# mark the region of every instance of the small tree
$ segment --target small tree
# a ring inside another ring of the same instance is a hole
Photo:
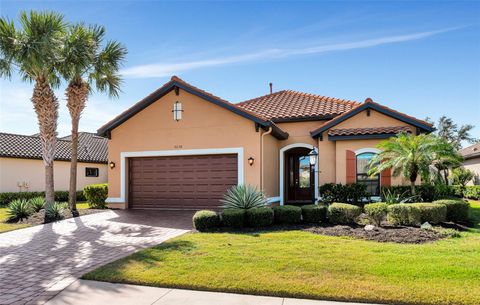
[[[474,172],[468,169],[466,169],[462,167],[460,167],[453,169],[452,174],[453,185],[461,185],[463,190],[464,189],[467,183],[472,180],[475,176]]]
[[[415,135],[404,133],[400,133],[396,137],[392,137],[387,140],[381,142],[376,146],[382,151],[373,158],[370,162],[371,168],[368,175],[380,174],[383,170],[392,169],[392,176],[399,176],[401,173],[410,183],[412,195],[415,195],[415,183],[419,175],[425,181],[430,181],[430,168],[436,161],[451,157],[454,152],[452,145],[432,134],[427,134]]]

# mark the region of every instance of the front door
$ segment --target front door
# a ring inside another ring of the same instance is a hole
[[[314,188],[314,176],[312,172],[312,167],[310,166],[308,154],[311,150],[303,148],[298,148],[286,152],[286,174],[286,188],[287,192],[286,197],[287,204],[302,204],[311,202]]]

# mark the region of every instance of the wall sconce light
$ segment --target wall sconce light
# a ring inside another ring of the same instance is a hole
[[[110,161],[109,165],[110,169],[111,169],[115,168],[116,164],[114,163],[116,162]]]
[[[254,163],[254,158],[253,157],[249,157],[248,159],[248,163],[251,167]]]

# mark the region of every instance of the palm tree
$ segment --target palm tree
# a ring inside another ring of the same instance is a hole
[[[99,92],[108,92],[110,97],[118,97],[120,91],[121,79],[118,73],[120,66],[124,59],[127,53],[126,48],[116,41],[107,41],[102,49],[105,33],[104,27],[96,26],[86,26],[83,24],[77,24],[68,29],[62,54],[63,62],[59,68],[62,75],[68,83],[66,90],[67,105],[71,118],[72,125],[71,138],[71,162],[69,192],[69,206],[74,216],[78,215],[76,207],[77,166],[78,146],[78,131],[79,123],[82,112],[85,108],[88,97],[95,87]]]
[[[446,160],[451,157],[455,151],[450,144],[436,136],[431,134],[422,134],[417,136],[411,134],[401,133],[396,136],[381,142],[376,146],[382,151],[373,158],[370,163],[371,167],[369,174],[372,175],[378,174],[387,169],[392,169],[392,176],[399,176],[401,173],[410,182],[412,195],[415,195],[415,183],[419,175],[423,181],[429,181],[431,166],[440,160]]]
[[[53,166],[57,133],[58,101],[52,88],[59,85],[60,81],[56,68],[59,62],[58,52],[62,47],[66,26],[63,15],[52,12],[37,12],[31,11],[30,13],[22,12],[19,18],[21,29],[16,29],[14,22],[2,17],[0,21],[0,75],[7,78],[11,77],[13,70],[17,70],[24,81],[34,82],[33,95],[31,99],[38,121],[42,146],[42,156],[45,168],[45,198],[48,205],[54,203],[54,170]]]

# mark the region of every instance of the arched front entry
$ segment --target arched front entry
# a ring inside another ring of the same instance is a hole
[[[280,151],[280,171],[279,175],[280,179],[280,204],[307,204],[312,203],[313,197],[318,199],[318,160],[315,166],[310,166],[309,156],[308,155],[314,147],[311,145],[303,143],[296,143],[283,147]]]

